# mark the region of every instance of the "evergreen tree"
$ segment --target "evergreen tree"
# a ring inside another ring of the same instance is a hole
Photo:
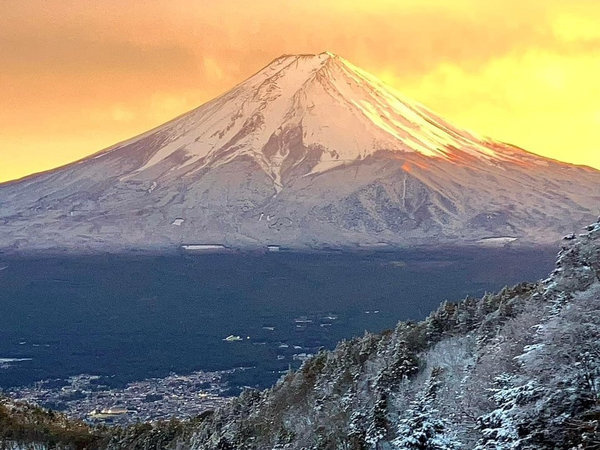
[[[394,390],[403,382],[418,371],[418,361],[416,355],[408,347],[407,342],[403,340],[399,340],[396,344],[394,349],[392,361],[381,372],[376,380],[375,384],[376,388],[383,391]]]
[[[435,400],[440,381],[441,370],[436,368],[433,371],[423,391],[419,393],[412,406],[407,412],[406,417],[401,420],[398,427],[397,436],[393,442],[394,448],[405,450],[415,449],[416,450],[452,450],[460,448],[460,444],[447,435],[447,422],[439,416],[439,412],[435,409]]]
[[[497,408],[488,414],[478,418],[478,425],[483,435],[476,448],[477,450],[498,449],[520,449],[527,445],[530,438],[530,430],[527,404],[543,396],[544,390],[532,380],[522,384],[514,377],[503,375],[496,379],[497,388],[492,398],[497,403]]]
[[[379,448],[380,442],[385,441],[387,438],[389,430],[389,423],[387,415],[388,403],[387,394],[383,393],[380,393],[371,413],[371,420],[367,429],[365,442],[373,448]]]
[[[360,450],[367,449],[366,434],[365,424],[367,419],[364,413],[360,411],[355,411],[351,416],[349,425],[348,436],[348,441],[351,449],[356,450]]]

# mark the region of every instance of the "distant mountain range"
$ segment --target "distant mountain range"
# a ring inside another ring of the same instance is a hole
[[[174,248],[183,244],[214,244],[237,248],[262,248],[269,245],[306,249],[339,248],[373,248],[430,244],[503,244],[510,241],[529,244],[553,241],[595,219],[600,209],[600,172],[591,168],[562,163],[457,128],[419,104],[406,99],[369,74],[340,57],[328,53],[282,56],[225,94],[153,130],[67,166],[0,185],[0,248],[18,250],[48,249],[113,250],[126,248],[149,249]]]

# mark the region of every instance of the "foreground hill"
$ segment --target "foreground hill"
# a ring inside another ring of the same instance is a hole
[[[445,303],[424,322],[400,322],[395,329],[378,335],[372,334],[340,343],[335,350],[322,353],[304,363],[298,371],[287,374],[271,389],[264,391],[247,391],[226,407],[190,421],[142,424],[124,429],[86,430],[88,448],[133,449],[266,449],[277,448],[300,449],[541,449],[600,448],[600,221],[588,227],[584,235],[567,237],[559,254],[556,268],[548,279],[535,284],[522,284],[479,299],[469,298],[457,303]],[[20,437],[22,448],[37,439]],[[81,442],[80,428],[76,440],[63,439],[63,444]],[[43,449],[48,438],[40,434],[37,441]],[[4,433],[6,441],[15,442],[17,436]]]
[[[444,243],[475,243],[488,237],[518,239],[520,243],[555,242],[565,233],[590,222],[597,215],[600,202],[600,171],[550,160],[456,127],[417,103],[407,99],[372,76],[338,56],[326,52],[318,55],[284,55],[227,93],[155,129],[71,165],[0,186],[0,250],[65,249],[81,250],[164,249],[187,243],[220,244],[240,248],[253,248],[273,244],[296,248],[353,247],[386,244],[392,246]]]

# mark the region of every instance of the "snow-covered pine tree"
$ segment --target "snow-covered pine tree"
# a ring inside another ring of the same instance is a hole
[[[349,424],[348,437],[349,444],[351,449],[356,450],[362,450],[367,449],[366,434],[366,426],[367,418],[363,412],[359,410],[352,413]]]
[[[387,440],[389,431],[388,408],[388,398],[386,392],[380,392],[371,412],[369,425],[366,432],[366,436],[365,440],[371,449],[379,449],[381,442]]]
[[[437,390],[440,385],[441,369],[434,368],[424,388],[418,395],[407,412],[406,417],[400,420],[396,437],[392,443],[394,447],[399,450],[454,450],[461,447],[447,432],[447,421],[440,417],[435,405]]]
[[[528,423],[529,419],[527,405],[544,395],[544,389],[537,384],[533,379],[524,383],[517,377],[506,375],[500,375],[496,380],[497,387],[492,399],[497,403],[497,408],[491,412],[478,418],[478,424],[483,436],[475,450],[510,449],[534,448],[536,447],[527,447],[530,436]]]
[[[418,371],[418,360],[414,352],[410,350],[406,341],[402,340],[398,340],[394,349],[392,359],[387,367],[384,368],[378,376],[375,382],[376,389],[383,391],[395,391],[401,384]]]

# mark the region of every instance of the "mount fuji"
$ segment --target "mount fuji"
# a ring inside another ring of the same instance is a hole
[[[340,57],[328,52],[314,55],[288,55],[279,58],[225,94],[157,128],[67,166],[0,185],[0,250],[62,249],[98,250],[175,248],[184,244],[216,244],[234,248],[261,248],[268,244],[301,249],[390,247],[433,244],[482,244],[514,242],[526,245],[553,241],[594,220],[600,209],[600,172],[534,155],[516,147],[457,128],[419,104],[404,98],[379,80]]]

